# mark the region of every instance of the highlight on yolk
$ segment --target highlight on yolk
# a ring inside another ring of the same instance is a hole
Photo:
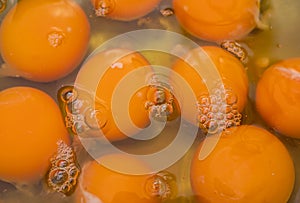
[[[146,189],[147,183],[152,177],[152,175],[142,175],[126,174],[126,171],[136,170],[148,170],[146,165],[134,158],[121,154],[112,154],[108,155],[105,155],[96,160],[89,162],[83,166],[81,176],[79,180],[79,186],[76,195],[76,202],[79,203],[98,202],[107,203],[118,203],[122,202],[139,203],[154,203],[159,202],[157,198],[151,196],[151,194],[148,194]],[[122,171],[115,171],[102,165],[102,161],[108,163],[115,168]]]
[[[50,82],[62,78],[74,70],[82,60],[87,50],[90,33],[90,26],[86,15],[80,6],[74,0],[46,0],[44,1],[34,0],[28,1],[19,1],[9,12],[3,20],[0,29],[0,52],[5,62],[1,71],[5,74],[10,74],[13,76],[20,76],[33,81],[42,82]]]
[[[300,116],[300,110],[299,106],[300,102],[300,58],[291,58],[289,59],[283,60],[276,63],[271,66],[264,72],[257,85],[256,94],[256,108],[259,113],[268,125],[277,131],[284,135],[296,138],[300,138],[300,128],[299,124]]]
[[[227,1],[219,0],[174,0],[173,3],[175,14],[180,24],[190,33],[204,40],[211,41],[220,42],[224,40],[234,40],[239,39],[245,36],[255,28],[258,21],[260,10],[260,0],[225,0]]]
[[[155,9],[155,7],[159,4],[161,0],[142,0],[144,1],[136,0],[91,0],[92,5],[93,5],[95,10],[95,14],[98,16],[102,16],[113,19],[123,21],[129,21],[137,19],[146,15]]]
[[[153,69],[145,58],[137,52],[133,52],[129,50],[121,49],[113,49],[105,51],[99,52],[92,56],[82,67],[77,77],[75,85],[87,91],[94,92],[94,101],[95,115],[100,129],[104,136],[111,141],[121,140],[134,135],[147,127],[150,123],[150,116],[158,116],[170,113],[170,119],[173,119],[173,98],[169,91],[165,88],[149,84],[149,80],[153,74]],[[78,91],[78,98],[80,98],[80,91]]]
[[[199,146],[193,158],[191,168],[191,185],[198,202],[228,203],[235,202],[243,203],[258,202],[267,202],[278,203],[287,202],[294,187],[295,174],[293,162],[286,148],[274,135],[263,129],[255,126],[245,126],[231,128],[223,132],[216,146],[206,159],[200,160],[199,155],[203,145],[203,141]]]
[[[197,123],[202,129],[212,131],[225,127],[229,127],[240,124],[241,120],[241,114],[247,102],[248,86],[248,80],[244,66],[237,58],[221,48],[214,46],[204,46],[192,50],[182,59],[178,59],[172,67],[172,70],[179,74],[189,85],[196,97],[197,101],[189,101],[185,98],[182,98],[183,102],[182,113],[183,117],[192,123]],[[197,68],[201,70],[201,72],[211,72],[215,68],[217,72],[219,81],[212,77],[210,78],[205,78],[205,76],[198,74],[196,70]],[[173,80],[174,90],[176,93],[178,87],[180,86],[179,82],[171,76],[171,81]],[[214,83],[213,90],[208,91],[207,82]],[[197,118],[195,118],[195,112],[193,112],[191,106],[194,106],[197,105]],[[221,92],[221,86],[224,85],[224,93]]]
[[[0,179],[11,183],[22,184],[27,184],[34,183],[42,179],[50,166],[50,158],[56,153],[58,146],[58,142],[70,143],[68,133],[65,128],[59,108],[53,99],[45,93],[37,89],[29,87],[13,87],[1,91],[0,94],[0,149],[1,147],[0,160],[1,164],[0,171]]]

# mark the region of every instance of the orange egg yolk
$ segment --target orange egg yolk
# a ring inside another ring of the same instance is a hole
[[[90,26],[85,13],[77,3],[71,0],[46,0],[44,1],[34,0],[28,1],[21,1],[16,4],[3,19],[0,29],[0,52],[6,64],[3,67],[13,76],[20,76],[33,81],[42,82],[50,82],[61,78],[72,72],[79,64],[85,55],[88,46],[90,31]]]
[[[92,4],[93,5],[95,10],[95,14],[98,16],[103,16],[109,18],[116,19],[114,20],[129,21],[134,20],[144,16],[151,12],[159,4],[161,0],[145,0],[141,1],[137,0],[91,0]]]
[[[77,191],[76,202],[85,203],[92,202],[115,203],[123,202],[140,203],[142,202],[147,203],[155,203],[159,201],[155,198],[148,195],[145,189],[146,182],[152,175],[142,175],[126,174],[126,171],[138,169],[139,170],[147,170],[145,165],[141,162],[133,158],[124,155],[118,154],[113,154],[111,155],[106,155],[98,159],[88,163],[83,167],[82,171],[82,175],[80,178],[80,185]],[[109,164],[110,168],[106,167],[106,165],[102,165],[102,162]],[[125,160],[126,164],[123,164]]]
[[[92,105],[98,113],[96,113],[96,118],[101,131],[104,136],[111,141],[121,140],[136,134],[147,127],[150,123],[150,116],[159,116],[164,114],[168,116],[168,119],[174,119],[177,113],[171,114],[174,112],[173,107],[173,97],[168,89],[149,84],[150,79],[153,73],[153,70],[149,63],[140,53],[122,49],[113,49],[111,50],[103,51],[95,54],[83,65],[76,80],[76,86],[84,88],[86,92],[94,92],[94,106]],[[160,107],[165,105],[166,109]],[[78,94],[80,99],[80,91]]]
[[[70,142],[68,134],[65,128],[59,108],[53,99],[45,93],[37,89],[26,87],[11,87],[0,92],[0,149],[1,147],[0,160],[1,164],[0,171],[0,179],[9,182],[19,184],[29,184],[41,180],[46,173],[50,165],[50,158],[56,153],[58,146],[58,141],[62,141],[67,144]]]
[[[291,58],[276,63],[271,66],[264,72],[257,85],[256,94],[256,106],[257,110],[269,126],[276,130],[284,135],[296,138],[300,138],[300,127],[298,122],[300,118],[300,110],[299,106],[300,102],[300,58]]]
[[[220,42],[224,40],[240,39],[245,36],[256,27],[256,23],[259,16],[259,0],[225,0],[227,1],[219,0],[174,0],[173,3],[175,14],[180,24],[190,33],[202,39],[210,41]]]
[[[258,202],[267,202],[278,203],[287,202],[293,189],[295,177],[295,173],[292,159],[285,147],[274,135],[263,129],[258,127],[245,125],[229,129],[222,133],[216,145],[211,153],[204,159],[199,159],[201,152],[205,146],[205,141],[200,144],[193,158],[191,168],[191,180],[192,188],[196,196],[198,202],[230,203],[235,202],[243,203]]]
[[[188,82],[190,88],[195,95],[197,101],[191,101],[186,98],[182,98],[183,107],[182,108],[182,116],[192,123],[195,123],[201,127],[207,120],[208,114],[214,113],[215,110],[212,111],[212,106],[216,107],[216,113],[227,114],[222,116],[221,121],[224,116],[229,116],[228,119],[237,114],[242,112],[247,102],[248,86],[248,80],[244,66],[239,60],[228,52],[216,46],[206,46],[194,49],[182,59],[178,59],[172,67],[172,70],[179,74],[184,80]],[[177,80],[171,76],[171,81],[174,86],[174,92],[178,91],[177,88],[181,86],[180,81],[175,81]],[[195,118],[195,113],[191,105],[198,105],[198,118]],[[202,75],[200,74],[211,72],[213,73],[210,75]],[[219,92],[222,91],[222,84],[224,87],[224,94]],[[222,104],[218,104],[214,100],[219,100]],[[224,109],[218,108],[224,105]],[[208,87],[208,83],[213,84]],[[230,113],[235,114],[230,117]],[[179,91],[177,95],[181,95]]]

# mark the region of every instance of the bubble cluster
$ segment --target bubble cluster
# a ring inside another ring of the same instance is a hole
[[[147,102],[145,103],[145,107],[149,112],[150,116],[157,118],[170,117],[174,112],[174,98],[171,92],[167,89],[161,86],[152,86],[154,85],[150,86],[147,95]]]
[[[61,140],[57,143],[58,147],[57,152],[53,158],[52,157],[50,161],[51,163],[51,167],[47,175],[47,185],[55,191],[60,192],[66,195],[70,195],[75,189],[80,172],[80,170],[78,164],[77,165],[75,154],[72,148],[65,143]]]
[[[172,198],[176,197],[177,193],[177,184],[175,176],[169,172],[165,171],[161,171],[152,176],[146,181],[145,186],[145,190],[149,197],[154,198],[152,197],[157,198],[164,201]]]
[[[238,99],[236,95],[230,89],[226,89],[222,92],[220,88],[214,88],[210,95],[201,95],[197,102],[198,116],[197,121],[201,129],[207,134],[214,134],[222,131],[227,128],[235,126],[239,126],[241,123],[242,116],[238,109],[237,103]]]
[[[68,130],[74,135],[85,132],[86,136],[90,131],[94,131],[105,126],[107,121],[107,109],[103,105],[98,102],[96,105],[96,109],[92,108],[93,104],[92,99],[90,94],[80,89],[80,95],[78,89],[77,90],[72,86],[66,86],[61,88],[58,92],[58,100],[60,104],[60,107],[63,113],[65,121],[65,124]]]
[[[246,49],[242,47],[243,46],[235,41],[227,40],[225,41],[223,41],[220,46],[224,49],[232,54],[240,60],[243,64],[247,63],[248,59],[248,55]]]
[[[173,8],[163,8],[165,9],[161,9],[160,12],[162,16],[166,17],[174,15],[174,13],[175,13]]]
[[[51,46],[55,48],[61,45],[62,44],[65,37],[63,33],[64,32],[57,31],[55,31],[48,34],[48,41],[50,45]]]
[[[103,17],[108,15],[108,14],[112,12],[115,6],[115,4],[114,0],[95,0],[95,4],[94,9],[95,7],[95,12],[96,16],[103,16]]]

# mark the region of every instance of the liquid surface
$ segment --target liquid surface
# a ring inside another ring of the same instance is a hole
[[[247,71],[249,80],[249,97],[247,106],[243,113],[244,117],[243,124],[253,124],[267,127],[255,110],[255,89],[258,79],[266,68],[270,65],[282,59],[293,57],[299,57],[300,49],[300,39],[298,35],[300,31],[300,26],[299,22],[300,16],[300,1],[296,0],[269,0],[262,2],[261,10],[265,13],[261,18],[269,22],[271,29],[267,30],[261,30],[257,29],[253,31],[245,38],[238,42],[245,48],[248,53]],[[138,29],[153,28],[163,29],[176,32],[183,34],[193,40],[200,45],[215,45],[215,44],[199,40],[188,34],[181,28],[176,20],[175,16],[165,11],[171,11],[172,5],[171,0],[163,0],[153,12],[146,16],[130,22],[122,22],[110,20],[100,17],[97,18],[89,1],[77,0],[84,9],[89,18],[92,30],[88,53],[89,54],[102,43],[111,38],[120,34]],[[184,157],[166,170],[176,177],[177,187],[176,196],[172,195],[171,200],[166,200],[167,203],[178,203],[182,202],[189,203],[194,203],[193,193],[191,189],[189,177],[190,177],[189,170],[191,160],[196,147],[204,136],[199,132],[198,138]],[[41,185],[34,188],[24,188],[25,193],[17,191],[15,187],[4,182],[0,182],[0,202],[13,203],[22,200],[22,202],[48,202],[67,203],[74,201],[74,195],[69,196],[65,196],[59,193],[51,193],[40,192],[42,187]],[[135,141],[129,140],[118,141],[115,145],[129,153],[139,153],[142,149],[144,153],[151,153],[156,150],[163,148],[174,139],[178,130],[179,120],[175,119],[167,123],[163,131],[157,137],[146,142],[141,142],[137,145]],[[72,85],[76,78],[80,65],[77,69],[63,79],[49,83],[34,83],[21,78],[13,77],[0,77],[0,90],[15,86],[27,86],[36,87],[46,92],[58,102],[57,97],[57,92],[63,85]],[[288,203],[295,203],[300,202],[300,140],[288,138],[278,135],[290,153],[295,165],[296,175],[295,186],[291,197]],[[172,63],[168,57],[163,57],[151,52],[145,52],[146,58],[151,62],[158,62],[169,67]],[[16,2],[10,1],[0,1],[0,20],[2,20],[7,11]],[[61,36],[57,33],[51,33],[48,38],[50,43],[54,46],[60,45]],[[84,154],[78,157],[79,162],[83,162],[90,158]],[[0,65],[4,61],[0,57]],[[190,125],[185,123],[187,129]]]

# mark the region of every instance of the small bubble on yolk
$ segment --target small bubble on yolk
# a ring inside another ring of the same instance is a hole
[[[65,38],[63,33],[62,32],[58,32],[56,31],[54,32],[50,32],[52,33],[48,34],[48,39],[50,46],[55,47],[53,48],[60,46],[63,42],[64,38]]]
[[[177,60],[172,67],[172,70],[179,74],[189,83],[191,89],[195,95],[197,100],[195,101],[185,101],[182,112],[183,117],[188,120],[188,121],[197,125],[207,133],[212,134],[229,127],[240,125],[242,116],[241,114],[247,102],[248,86],[248,80],[244,66],[236,57],[219,47],[213,46],[204,46],[193,50],[182,59]],[[212,87],[209,93],[206,85],[209,80],[200,75],[196,71],[197,67],[202,70],[215,68],[217,72],[219,81],[213,81],[213,89]],[[179,82],[174,79],[170,75],[171,81],[174,85],[174,90],[176,93]],[[195,119],[195,112],[190,111],[192,105],[196,105],[198,115]],[[203,63],[198,62],[200,54],[203,58],[207,57],[205,61],[201,59]],[[188,63],[189,60],[196,63]],[[176,95],[180,95],[179,91]]]

